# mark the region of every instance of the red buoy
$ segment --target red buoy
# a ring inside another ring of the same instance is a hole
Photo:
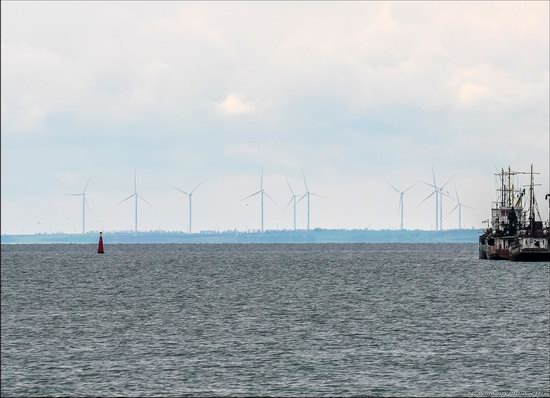
[[[103,254],[104,253],[103,242],[102,236],[102,232],[100,232],[98,247],[97,253],[99,254]]]

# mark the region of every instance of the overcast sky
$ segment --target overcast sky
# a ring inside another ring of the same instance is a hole
[[[326,198],[311,198],[311,227],[330,228],[398,228],[398,195],[387,185],[388,181],[402,189],[417,181],[432,179],[432,165],[439,184],[456,174],[446,188],[474,209],[463,209],[463,225],[480,227],[495,197],[494,167],[527,170],[532,162],[541,174],[537,193],[544,219],[549,211],[543,195],[549,191],[549,2],[440,2],[410,3],[352,2],[348,3],[204,2],[1,2],[1,193],[2,233],[81,231],[81,200],[63,194],[81,192],[90,175],[88,229],[123,230],[133,229],[133,202],[116,203],[133,193],[133,172],[137,170],[138,191],[152,206],[140,202],[140,229],[186,230],[188,223],[186,198],[170,186],[175,185],[186,191],[205,180],[193,197],[195,230],[255,229],[260,227],[259,199],[241,200],[259,189],[261,167],[265,168],[264,187],[277,203],[265,202],[266,228],[291,228],[293,212],[283,210],[290,197],[285,176],[299,193],[304,190],[301,174],[304,170],[310,189]],[[419,204],[432,191],[421,182],[405,195],[405,228],[434,229],[434,200]],[[444,228],[458,227],[457,212],[446,216],[455,203],[444,198]],[[298,227],[305,227],[305,200],[298,207]]]

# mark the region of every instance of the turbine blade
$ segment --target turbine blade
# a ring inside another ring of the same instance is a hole
[[[205,180],[201,181],[191,192],[191,194],[197,190],[204,182]]]
[[[177,187],[172,185],[172,189],[173,188],[186,195],[188,195],[190,194],[182,190]]]
[[[241,201],[243,201],[256,195],[262,192],[261,190],[258,191],[242,199]]]
[[[128,200],[136,195],[136,193],[133,194],[117,203],[116,203],[117,205],[122,203],[127,200]]]
[[[91,175],[88,179],[83,191],[83,194],[85,194],[87,188],[91,178]]]
[[[459,196],[457,190],[456,184],[454,184],[456,197],[458,203],[460,204],[460,201]]]
[[[283,215],[284,214],[292,202],[293,202],[294,197],[295,196],[291,197],[289,201],[285,207],[283,211]]]
[[[301,202],[308,194],[308,192],[305,193],[305,194],[301,196],[301,197],[297,202],[297,204]]]
[[[458,204],[450,211],[449,212],[447,215],[447,216],[449,215],[456,210],[459,206]]]
[[[311,195],[321,198],[326,199],[326,198],[318,194],[311,192],[310,193]]]
[[[81,193],[67,193],[69,194],[65,194],[63,195],[74,196],[83,196],[83,194]]]
[[[418,206],[419,206],[427,200],[435,193],[438,192],[434,190],[431,194],[418,204]]]
[[[441,189],[447,185],[456,175],[456,174],[454,175],[445,182],[441,187]]]
[[[138,193],[138,198],[142,200],[149,205],[152,206],[151,203],[150,203],[146,200],[140,195]]]
[[[401,199],[398,204],[398,217],[400,215],[401,207]]]
[[[306,192],[310,192],[309,191],[307,184],[307,183],[304,172],[303,173],[303,169],[302,171],[304,183],[306,190]]]
[[[407,192],[409,190],[413,187],[419,183],[417,182],[414,183],[408,187],[408,188],[403,191],[403,193]]]
[[[263,172],[264,170],[262,166],[261,173],[261,185],[260,189],[261,188],[260,190],[263,190]]]
[[[464,207],[474,210],[474,208],[470,206],[466,205],[462,203],[459,204],[461,205],[459,206]]]
[[[435,186],[437,186],[435,175],[435,173],[433,165],[432,164],[432,168],[433,184]]]
[[[438,189],[438,187],[429,183],[425,181],[422,181],[423,183],[435,189]]]
[[[397,193],[401,193],[396,187],[389,183],[387,183],[390,187],[394,189]]]
[[[441,190],[441,195],[445,196],[451,199],[456,200],[455,198],[446,193],[442,191]]]
[[[91,209],[86,198],[84,196],[84,199],[85,205],[88,210],[90,214],[93,214]]]
[[[286,179],[287,184],[292,194],[293,195],[294,195],[294,191],[292,189],[290,184],[288,180],[289,179],[285,177]]]
[[[264,193],[273,203],[277,204],[277,203],[268,193],[264,191]]]

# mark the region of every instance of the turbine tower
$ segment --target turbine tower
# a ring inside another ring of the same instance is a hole
[[[275,200],[268,194],[265,191],[263,187],[263,169],[262,167],[261,173],[260,190],[248,196],[241,200],[243,201],[252,197],[256,195],[260,194],[261,202],[261,231],[263,234],[264,230],[264,195],[266,196],[276,204]]]
[[[443,230],[442,223],[442,199],[444,195],[452,199],[455,199],[443,191],[443,189],[454,177],[454,175],[449,179],[441,186],[438,186],[436,181],[434,168],[432,167],[433,184],[423,181],[427,185],[433,188],[432,193],[422,201],[418,204],[420,205],[430,198],[435,192],[436,214],[436,230]]]
[[[465,208],[473,209],[473,208],[467,205],[466,205],[460,201],[456,186],[455,184],[455,190],[457,205],[446,215],[448,216],[449,215],[458,208],[458,218],[459,222],[458,223],[459,229],[462,229],[461,218],[461,213],[462,207],[467,207]]]
[[[297,203],[296,198],[300,195],[296,195],[291,187],[290,183],[289,183],[288,179],[286,179],[288,187],[289,187],[291,193],[291,197],[285,208],[285,211],[292,202],[293,204],[293,226],[295,232],[296,230],[296,205]]]
[[[146,203],[150,205],[152,205],[144,199],[137,191],[137,179],[136,172],[135,170],[134,177],[134,193],[126,198],[117,203],[117,205],[122,203],[134,197],[135,203],[135,232],[137,235],[138,229],[138,198],[142,200]]]
[[[315,193],[309,191],[307,184],[306,177],[305,179],[305,175],[302,171],[304,183],[306,190],[306,191],[303,196],[299,199],[298,203],[307,196],[307,229],[309,232],[310,228],[310,197],[311,195],[319,197],[324,199],[324,197]]]
[[[86,184],[82,193],[76,193],[66,194],[64,195],[73,196],[81,196],[82,198],[82,234],[85,234],[85,207],[87,206],[89,210],[89,206],[88,203],[86,199],[86,190],[88,185],[91,178],[91,176],[90,176]]]
[[[191,191],[189,193],[184,191],[177,187],[173,186],[172,187],[177,190],[183,194],[188,196],[189,200],[189,233],[192,233],[192,196],[193,194],[197,189],[204,181],[200,183]]]
[[[393,189],[400,195],[399,204],[399,212],[398,210],[400,217],[400,229],[403,230],[403,219],[404,205],[403,207],[404,199],[404,194],[414,186],[417,184],[415,183],[413,184],[403,191],[398,190],[396,187],[391,184],[387,184]]]

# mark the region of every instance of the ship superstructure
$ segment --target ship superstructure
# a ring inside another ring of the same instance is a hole
[[[534,192],[534,176],[533,165],[529,172],[514,171],[509,167],[496,174],[498,178],[497,199],[491,206],[491,219],[487,221],[489,227],[479,236],[479,258],[496,260],[500,259],[526,261],[550,260],[549,233],[549,223],[544,224],[541,218]],[[530,181],[527,199],[525,188],[516,183],[520,175],[530,175]]]
[[[528,186],[528,208],[525,221],[519,225],[518,232],[516,238],[510,247],[510,255],[512,260],[517,261],[550,261],[550,211],[549,218],[545,226],[539,211],[538,203],[535,196],[534,189],[536,185],[534,181],[534,175],[539,173],[533,173],[533,167],[531,164],[530,177],[530,182]],[[525,190],[522,190],[522,198],[525,194]],[[549,195],[546,195],[546,199],[550,200]]]

